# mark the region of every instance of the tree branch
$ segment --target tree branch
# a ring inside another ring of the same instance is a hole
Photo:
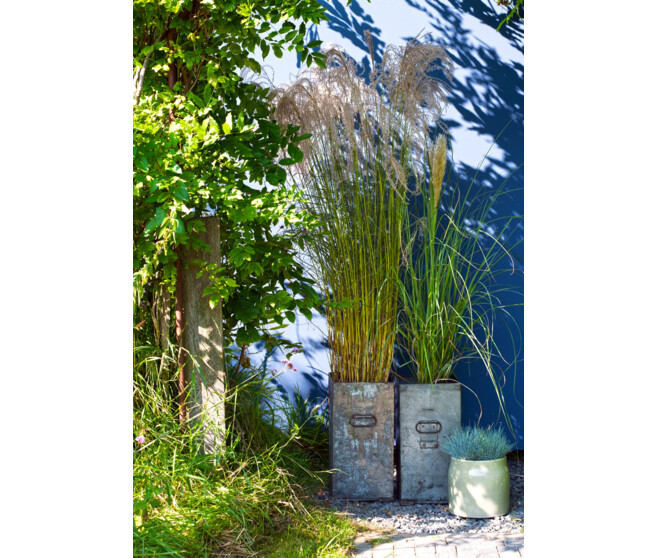
[[[146,57],[141,67],[136,70],[134,77],[133,106],[134,105],[138,104],[141,94],[143,87],[145,74],[148,66],[149,61],[154,51],[153,49]],[[160,35],[160,37],[154,42],[156,43],[162,40],[166,35],[166,31]]]
[[[138,104],[141,94],[143,88],[144,80],[145,75],[149,60],[153,52],[150,52],[146,57],[141,67],[137,69],[134,79],[133,104],[134,105]]]

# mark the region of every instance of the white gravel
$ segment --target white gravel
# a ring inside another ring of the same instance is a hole
[[[454,534],[459,533],[522,533],[524,525],[524,470],[523,461],[507,460],[510,473],[510,511],[507,515],[488,519],[471,519],[461,518],[449,513],[447,504],[424,504],[402,505],[398,502],[359,502],[330,498],[326,494],[320,498],[328,502],[333,509],[346,513],[358,521],[369,522],[384,528],[393,528],[400,533]]]

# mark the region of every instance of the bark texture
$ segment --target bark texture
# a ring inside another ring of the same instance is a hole
[[[225,407],[224,403],[225,383],[225,369],[221,303],[211,310],[207,297],[202,297],[204,289],[211,283],[205,274],[197,278],[199,268],[192,263],[196,258],[220,265],[220,230],[219,221],[216,217],[203,218],[207,230],[199,236],[211,247],[211,252],[197,251],[186,248],[182,250],[183,261],[182,292],[184,329],[183,330],[183,346],[186,351],[185,375],[186,385],[190,387],[190,395],[188,399],[189,417],[194,421],[200,421],[203,425],[203,451],[207,454],[215,454],[220,450],[224,440],[225,426]]]

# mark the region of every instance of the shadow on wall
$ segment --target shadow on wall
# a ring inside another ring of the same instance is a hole
[[[445,120],[453,138],[461,129],[496,141],[496,145],[478,172],[477,165],[460,162],[456,170],[461,179],[460,188],[475,178],[476,186],[493,190],[502,186],[507,194],[500,197],[495,204],[496,214],[489,218],[523,215],[523,62],[523,26],[518,20],[496,32],[501,16],[493,9],[493,3],[471,0],[429,0],[423,3],[407,0],[408,4],[426,13],[432,28],[431,36],[449,50],[457,69],[450,100],[457,116]],[[495,321],[496,341],[509,362],[499,359],[495,362],[513,429],[517,449],[523,449],[523,308],[519,306],[510,309],[510,318],[500,317]],[[491,424],[501,421],[496,395],[481,363],[459,364],[455,374],[468,389],[463,390],[463,424]],[[506,240],[509,245],[519,245],[513,252],[514,261],[502,262],[510,269],[505,281],[518,289],[523,289],[523,227],[521,223]],[[504,304],[519,303],[516,299],[502,297]],[[516,364],[510,364],[516,354]]]
[[[323,404],[319,412],[324,412],[327,406],[327,400],[329,368],[327,359],[328,345],[325,337],[316,328],[312,328],[314,335],[309,335],[310,328],[303,317],[298,314],[296,323],[289,326],[284,336],[289,339],[303,342],[303,352],[290,355],[290,359],[279,350],[266,354],[264,342],[257,343],[251,347],[251,351],[265,355],[261,364],[266,370],[284,372],[272,381],[282,401],[293,402],[295,395],[295,391],[299,390],[302,397],[307,400],[307,407]],[[324,320],[318,313],[314,312],[314,322]],[[292,366],[288,367],[282,360],[286,359]]]
[[[326,13],[329,19],[327,23],[329,29],[339,34],[345,39],[349,41],[357,48],[365,53],[359,62],[364,71],[365,76],[369,75],[371,70],[369,48],[364,37],[367,31],[371,34],[373,48],[376,60],[380,59],[386,45],[381,39],[381,29],[375,26],[373,17],[365,12],[362,6],[355,0],[347,7],[343,5],[344,0],[333,0],[329,2],[325,0],[318,0],[321,5],[325,7]],[[309,36],[310,40],[320,39],[316,26],[313,26]],[[301,68],[301,60],[298,56],[297,67]]]
[[[505,194],[499,197],[488,220],[523,215],[523,25],[516,20],[496,31],[502,16],[495,8],[495,2],[471,0],[405,0],[408,6],[418,11],[418,32],[423,28],[434,42],[444,45],[455,62],[456,72],[445,122],[456,150],[453,177],[445,188],[463,191],[473,180],[479,193],[494,192],[503,187]],[[523,308],[511,308],[509,318],[501,317],[495,322],[496,342],[508,361],[495,361],[514,432],[517,450],[523,448]],[[371,69],[369,49],[364,38],[365,30],[371,33],[376,61],[380,60],[385,46],[380,28],[357,0],[345,7],[340,0],[321,1],[327,10],[329,28],[345,39],[345,47],[356,59],[355,48],[363,55],[360,62],[367,77]],[[459,379],[466,387],[462,391],[463,424],[493,424],[501,421],[497,397],[482,364],[460,363],[456,372]],[[312,337],[305,336],[303,361],[298,368],[302,371],[280,379],[279,389],[290,394],[297,384],[308,401],[318,401],[326,397],[328,372],[327,349],[319,334]],[[513,253],[513,262],[506,261],[505,283],[523,289],[523,224],[519,225],[505,241],[510,245],[518,245]],[[299,324],[285,332],[287,338],[300,339]],[[309,40],[322,38],[314,25],[309,32]],[[397,45],[414,38],[415,34],[399,38]],[[395,359],[398,365],[407,360],[398,352]],[[409,377],[410,370],[400,367],[399,373]],[[517,299],[503,300],[505,304],[519,303]],[[516,354],[515,367],[509,364]]]

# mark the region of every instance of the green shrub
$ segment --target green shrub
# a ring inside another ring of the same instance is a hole
[[[327,409],[324,405],[327,398],[311,401],[308,395],[305,399],[297,386],[292,396],[292,400],[283,405],[282,409],[286,423],[286,432],[293,440],[296,445],[301,448],[312,458],[318,461],[321,466],[328,466],[329,437],[328,426]]]

